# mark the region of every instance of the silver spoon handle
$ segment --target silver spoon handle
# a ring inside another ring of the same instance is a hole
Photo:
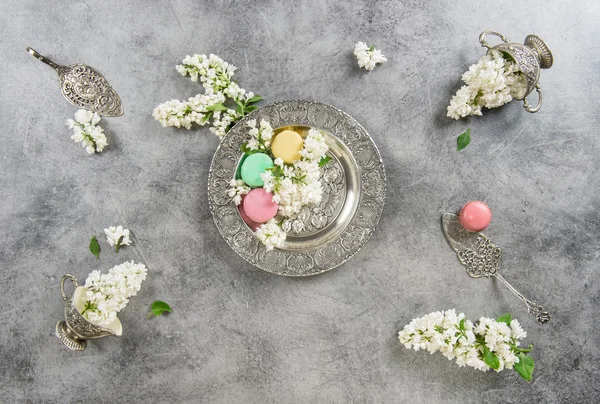
[[[45,57],[32,48],[27,46],[26,50],[37,59],[47,64],[56,70],[58,70],[61,66],[57,64],[49,59]]]
[[[544,324],[549,322],[552,316],[547,312],[543,311],[543,307],[535,301],[531,301],[526,298],[498,273],[497,272],[494,276],[502,282],[506,286],[518,297],[523,301],[528,308],[528,312],[536,317],[536,318],[540,323]]]

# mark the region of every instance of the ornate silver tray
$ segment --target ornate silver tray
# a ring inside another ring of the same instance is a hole
[[[222,140],[213,157],[209,174],[208,186],[209,206],[218,230],[234,251],[248,262],[268,272],[288,276],[311,276],[330,270],[346,262],[364,246],[374,231],[380,219],[385,200],[386,182],[384,167],[378,149],[365,129],[349,115],[330,105],[312,101],[293,100],[279,102],[260,108],[236,123]],[[268,120],[276,132],[291,128],[302,133],[311,128],[318,128],[324,133],[330,149],[329,154],[333,159],[322,171],[323,197],[320,205],[304,208],[289,229],[284,248],[267,251],[242,219],[236,206],[227,194],[229,183],[235,176],[238,165],[243,155],[239,147],[249,139],[246,123],[249,119]]]

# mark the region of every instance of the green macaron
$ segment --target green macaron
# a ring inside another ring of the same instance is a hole
[[[270,168],[274,167],[273,161],[267,154],[261,153],[256,153],[248,156],[243,162],[241,169],[241,175],[242,179],[248,186],[256,188],[257,187],[262,187],[264,183],[260,175]]]

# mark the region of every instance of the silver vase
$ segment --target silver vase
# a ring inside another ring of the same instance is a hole
[[[79,286],[75,277],[69,274],[67,274],[62,277],[60,284],[60,288],[62,297],[65,302],[65,320],[57,323],[55,329],[56,336],[71,350],[82,351],[87,347],[87,340],[100,338],[111,335],[118,336],[113,330],[105,327],[95,325],[87,321],[79,312],[76,307],[74,298],[75,292],[72,296],[67,296],[64,289],[64,284],[67,279],[71,281],[76,289]]]
[[[550,68],[553,63],[553,56],[548,46],[542,39],[535,35],[528,35],[525,39],[524,44],[515,43],[511,42],[500,33],[492,31],[485,31],[480,34],[479,40],[482,46],[488,49],[488,54],[494,50],[500,51],[504,55],[513,59],[526,77],[527,87],[525,94],[514,97],[519,100],[523,100],[526,111],[532,113],[536,112],[541,108],[542,102],[542,93],[539,81],[540,70]],[[504,43],[491,47],[484,38],[488,35],[494,35],[499,37]],[[527,97],[534,90],[538,91],[538,104],[533,108],[527,101]]]

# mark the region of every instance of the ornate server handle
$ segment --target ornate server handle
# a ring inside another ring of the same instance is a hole
[[[60,66],[54,62],[47,58],[42,55],[32,48],[27,46],[26,50],[37,59],[47,64],[53,68],[58,71],[58,69],[62,66]]]
[[[528,308],[528,312],[536,317],[536,318],[540,323],[544,324],[549,322],[552,316],[547,312],[543,311],[543,307],[535,301],[531,301],[526,298],[519,292],[507,281],[499,274],[496,273],[494,276],[507,286],[511,291],[525,303]]]
[[[500,33],[493,31],[484,31],[480,34],[479,38],[480,44],[488,49],[492,48],[491,47],[484,38],[488,35],[493,35],[497,36],[505,43],[509,43],[510,41]]]

